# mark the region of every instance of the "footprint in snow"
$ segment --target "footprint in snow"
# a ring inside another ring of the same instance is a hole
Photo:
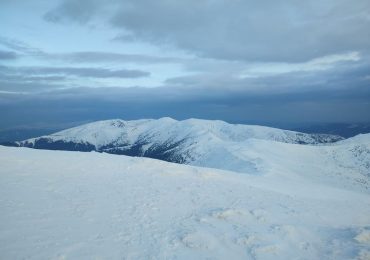
[[[266,211],[263,209],[246,210],[244,209],[223,209],[214,212],[210,215],[215,218],[226,221],[234,222],[242,224],[244,223],[257,221],[261,222],[265,222],[266,220]]]

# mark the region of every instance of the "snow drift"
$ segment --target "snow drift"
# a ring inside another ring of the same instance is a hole
[[[348,145],[347,141],[332,148],[307,146],[274,142],[262,140],[252,142],[254,154],[264,166],[259,175],[228,172],[215,169],[196,167],[143,158],[138,158],[93,152],[89,153],[37,150],[22,148],[0,147],[0,258],[5,259],[258,259],[370,259],[370,195],[365,186],[359,186],[356,180],[359,175],[368,181],[367,175],[347,165],[356,166],[349,148],[362,147],[365,136]],[[360,148],[354,157],[366,167],[367,159]],[[341,165],[332,163],[333,152]],[[249,151],[241,151],[239,155],[243,156]]]

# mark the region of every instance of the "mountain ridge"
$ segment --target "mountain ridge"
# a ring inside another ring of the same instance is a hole
[[[144,119],[128,121],[117,119],[98,121],[71,128],[48,135],[16,142],[2,143],[8,146],[18,146],[38,149],[105,152],[115,154],[146,157],[179,163],[191,163],[196,155],[192,152],[208,146],[217,146],[222,149],[222,144],[241,143],[251,138],[289,143],[310,144],[318,144],[335,142],[344,139],[338,136],[319,134],[308,134],[268,127],[253,125],[229,124],[223,121],[215,120],[189,119],[180,121],[167,117],[159,119]]]
[[[18,146],[39,149],[76,151],[94,151],[115,154],[158,159],[170,162],[235,171],[236,172],[252,174],[260,174],[267,165],[263,155],[273,151],[280,154],[288,153],[285,157],[294,157],[295,150],[306,147],[304,152],[322,154],[326,159],[326,155],[321,153],[326,149],[309,148],[320,146],[333,146],[344,138],[328,135],[314,135],[262,126],[248,125],[233,125],[219,120],[215,121],[210,120],[192,119],[178,121],[168,117],[159,119],[145,119],[129,121],[118,119],[99,121],[71,128],[49,135],[9,144],[7,146]],[[342,146],[346,152],[352,144]],[[336,148],[328,148],[331,155]],[[292,146],[281,145],[285,143]],[[332,155],[329,160],[334,160]]]

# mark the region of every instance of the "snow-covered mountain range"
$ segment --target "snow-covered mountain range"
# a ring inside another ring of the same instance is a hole
[[[90,152],[52,151],[0,146],[0,258],[11,259],[276,259],[370,259],[370,134],[359,135],[348,139],[327,135],[311,135],[260,126],[231,125],[221,121],[188,120],[180,121],[165,118],[158,120],[143,120],[133,121],[111,120],[91,123],[46,136],[26,140],[11,145],[42,149],[108,152],[104,153]],[[174,163],[146,158],[129,157],[124,154],[173,161]]]
[[[256,167],[254,162],[248,158],[241,158],[239,150],[247,150],[258,141],[269,141],[293,144],[324,144],[331,143],[344,139],[338,136],[322,134],[307,134],[267,127],[251,125],[234,125],[221,121],[191,119],[180,121],[169,118],[163,118],[156,120],[144,120],[126,121],[118,119],[94,122],[58,132],[54,134],[7,144],[13,146],[19,146],[39,149],[85,151],[94,151],[133,156],[148,157],[173,162],[238,171],[246,171]]]

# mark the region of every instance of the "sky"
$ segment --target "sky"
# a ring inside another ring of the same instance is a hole
[[[370,122],[370,0],[309,0],[305,1],[289,0],[282,1],[270,0],[190,0],[184,1],[162,0],[27,0],[0,0],[0,129],[22,126],[49,126],[115,118],[129,119],[171,117],[178,119],[194,118],[217,119],[235,123],[249,123],[270,125],[307,123]]]

